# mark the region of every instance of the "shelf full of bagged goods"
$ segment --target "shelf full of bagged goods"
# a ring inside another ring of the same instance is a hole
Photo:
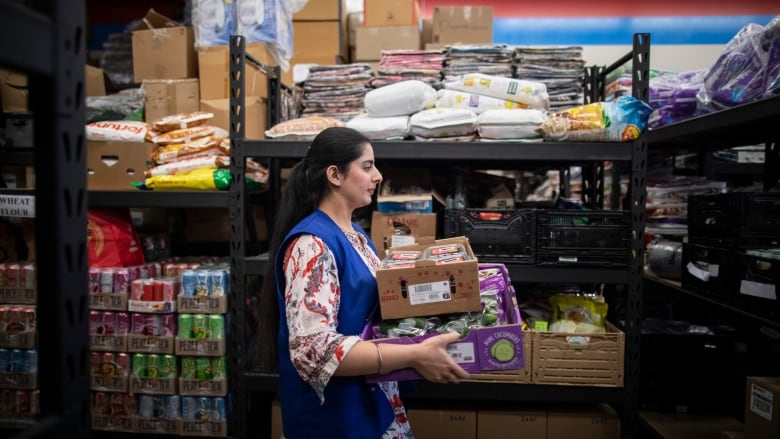
[[[481,381],[463,383],[457,386],[443,386],[425,382],[415,383],[416,391],[412,397],[421,400],[507,402],[537,401],[578,402],[607,402],[621,407],[624,437],[632,436],[638,417],[637,386],[642,286],[641,263],[644,248],[641,238],[644,227],[644,205],[646,162],[647,156],[646,135],[641,135],[636,141],[623,143],[595,142],[540,142],[534,143],[480,142],[371,141],[376,159],[384,161],[425,163],[435,167],[455,165],[480,166],[484,164],[496,169],[529,164],[553,165],[568,164],[589,164],[606,161],[623,162],[632,173],[631,212],[630,262],[620,267],[596,266],[580,267],[527,265],[505,262],[512,280],[516,282],[565,282],[626,284],[626,319],[623,329],[625,334],[625,365],[620,386],[569,386]],[[244,139],[242,134],[231,132],[231,152],[240,150],[243,157],[270,159],[270,186],[278,190],[280,162],[292,163],[304,157],[309,142],[303,141],[258,140]],[[632,61],[634,80],[634,96],[640,99],[647,97],[650,34],[636,34],[633,49],[623,60]],[[249,392],[270,395],[279,389],[276,374],[247,369],[242,375],[240,386]],[[250,60],[241,37],[233,37],[231,44],[232,76],[244,78],[243,70]],[[244,258],[245,275],[262,275],[268,260],[268,255]],[[240,108],[243,83],[235,80],[231,85],[240,88],[231,90],[231,108]],[[231,121],[233,127],[243,127],[243,113],[239,111]],[[600,70],[599,78],[590,78],[595,84],[615,67]],[[271,202],[279,202],[277,194],[270,196]],[[235,302],[240,303],[245,299],[237,296]]]

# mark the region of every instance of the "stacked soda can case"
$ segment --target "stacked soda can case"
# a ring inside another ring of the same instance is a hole
[[[5,423],[19,424],[32,422],[40,411],[40,393],[38,386],[37,316],[36,311],[37,294],[36,281],[36,265],[31,263],[0,263],[0,419]]]
[[[170,261],[136,267],[90,268],[90,333],[92,364],[92,409],[94,429],[155,434],[198,436],[226,436],[226,412],[227,388],[224,350],[226,297],[229,286],[229,269],[211,258],[185,261]],[[194,346],[186,343],[180,347],[179,339],[199,341]],[[184,321],[186,337],[180,327],[180,321]]]

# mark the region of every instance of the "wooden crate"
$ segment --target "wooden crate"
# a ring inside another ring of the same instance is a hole
[[[606,333],[588,334],[577,334],[553,332],[534,332],[532,346],[532,383],[537,384],[596,386],[622,387],[624,382],[624,368],[625,334],[607,321],[607,329]]]
[[[523,345],[525,364],[525,368],[521,369],[497,371],[488,372],[473,374],[465,381],[480,382],[505,382],[519,384],[530,384],[532,373],[532,351],[533,333],[529,331],[523,331]]]

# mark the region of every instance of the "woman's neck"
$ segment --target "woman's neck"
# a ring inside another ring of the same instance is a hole
[[[340,229],[347,232],[354,232],[351,219],[352,212],[348,210],[340,208],[338,209],[334,209],[335,206],[325,203],[321,203],[319,209],[329,216]]]

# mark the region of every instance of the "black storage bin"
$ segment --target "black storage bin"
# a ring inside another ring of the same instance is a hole
[[[688,197],[688,226],[689,242],[717,246],[736,246],[748,248],[766,248],[780,243],[780,193],[770,192],[735,192],[722,194],[696,195]]]
[[[561,210],[541,210],[536,212],[537,244],[537,265],[612,266],[624,267],[631,264],[631,225],[630,211],[583,211]]]
[[[739,287],[738,252],[728,248],[717,247],[686,243],[683,247],[683,251],[681,285],[684,289],[712,297],[734,299]]]
[[[498,262],[507,262],[533,264],[535,260],[535,256],[534,209],[506,210],[474,209],[446,209],[444,217],[444,237],[466,236],[473,251],[477,258]]]
[[[735,262],[738,273],[738,287],[739,299],[747,308],[759,311],[780,312],[780,302],[778,298],[778,279],[780,279],[780,260],[746,253],[741,253]]]

